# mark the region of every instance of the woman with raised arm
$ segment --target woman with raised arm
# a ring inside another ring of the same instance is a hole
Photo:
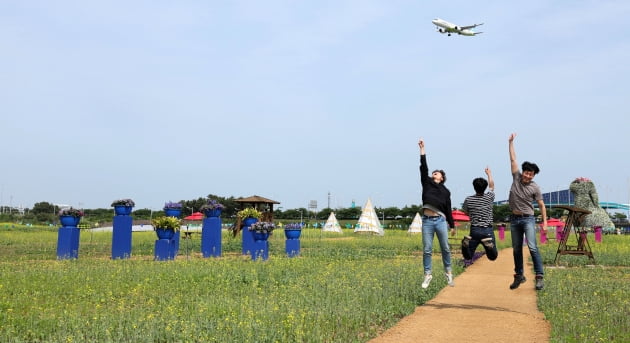
[[[451,254],[448,239],[448,227],[454,234],[454,221],[452,215],[450,192],[444,185],[446,178],[444,170],[434,170],[429,176],[425,148],[425,144],[422,138],[418,143],[420,150],[420,171],[422,190],[422,229],[424,279],[422,284],[422,288],[427,289],[432,279],[432,257],[434,236],[437,235],[441,251],[442,260],[448,285],[454,287],[451,262]]]

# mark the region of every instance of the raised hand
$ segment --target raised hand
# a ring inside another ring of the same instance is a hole
[[[513,142],[514,138],[515,140],[516,134],[517,133],[512,133],[509,138],[509,142]]]

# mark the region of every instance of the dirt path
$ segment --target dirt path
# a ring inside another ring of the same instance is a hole
[[[484,255],[455,279],[455,287],[445,287],[436,297],[425,304],[416,308],[414,313],[404,318],[395,326],[386,331],[380,336],[370,341],[370,343],[440,342],[511,342],[515,343],[548,342],[550,335],[550,326],[537,307],[531,263],[526,263],[525,274],[527,281],[515,290],[510,290],[509,285],[513,280],[512,273],[513,267],[512,248],[501,250],[497,261],[488,261]],[[525,260],[527,260],[529,253],[524,249]]]

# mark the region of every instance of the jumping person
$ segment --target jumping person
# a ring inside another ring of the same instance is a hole
[[[512,133],[509,138],[509,150],[513,182],[509,194],[509,206],[512,213],[510,219],[510,227],[513,251],[514,265],[514,280],[509,289],[515,289],[527,280],[523,274],[524,270],[522,244],[523,246],[523,236],[525,235],[530,254],[532,259],[536,276],[535,290],[542,290],[544,286],[543,278],[544,274],[542,258],[538,249],[537,244],[535,230],[535,222],[533,202],[537,201],[543,220],[543,228],[547,228],[547,221],[546,208],[542,198],[541,188],[532,180],[540,170],[536,164],[525,161],[521,166],[522,172],[519,169],[513,142],[516,134]]]
[[[423,254],[424,279],[421,287],[427,289],[432,279],[432,256],[434,235],[437,235],[440,246],[443,265],[446,273],[447,282],[449,286],[454,286],[451,262],[451,254],[448,242],[448,227],[452,228],[450,233],[454,234],[454,221],[452,215],[450,192],[444,185],[446,178],[444,170],[434,170],[429,177],[424,141],[421,138],[418,143],[420,150],[420,171],[422,190],[422,232]]]
[[[465,236],[462,242],[462,253],[465,259],[471,260],[479,244],[483,245],[488,259],[494,261],[498,256],[498,252],[493,227],[493,203],[495,198],[494,189],[494,182],[490,168],[486,166],[485,170],[488,180],[480,177],[473,180],[473,186],[476,194],[466,198],[463,204],[463,210],[470,216],[470,231],[469,236]],[[484,192],[489,185],[489,192]]]

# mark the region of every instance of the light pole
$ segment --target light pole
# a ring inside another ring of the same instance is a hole
[[[194,208],[192,207],[186,207],[190,209],[191,209],[191,214],[192,216],[194,212]]]

